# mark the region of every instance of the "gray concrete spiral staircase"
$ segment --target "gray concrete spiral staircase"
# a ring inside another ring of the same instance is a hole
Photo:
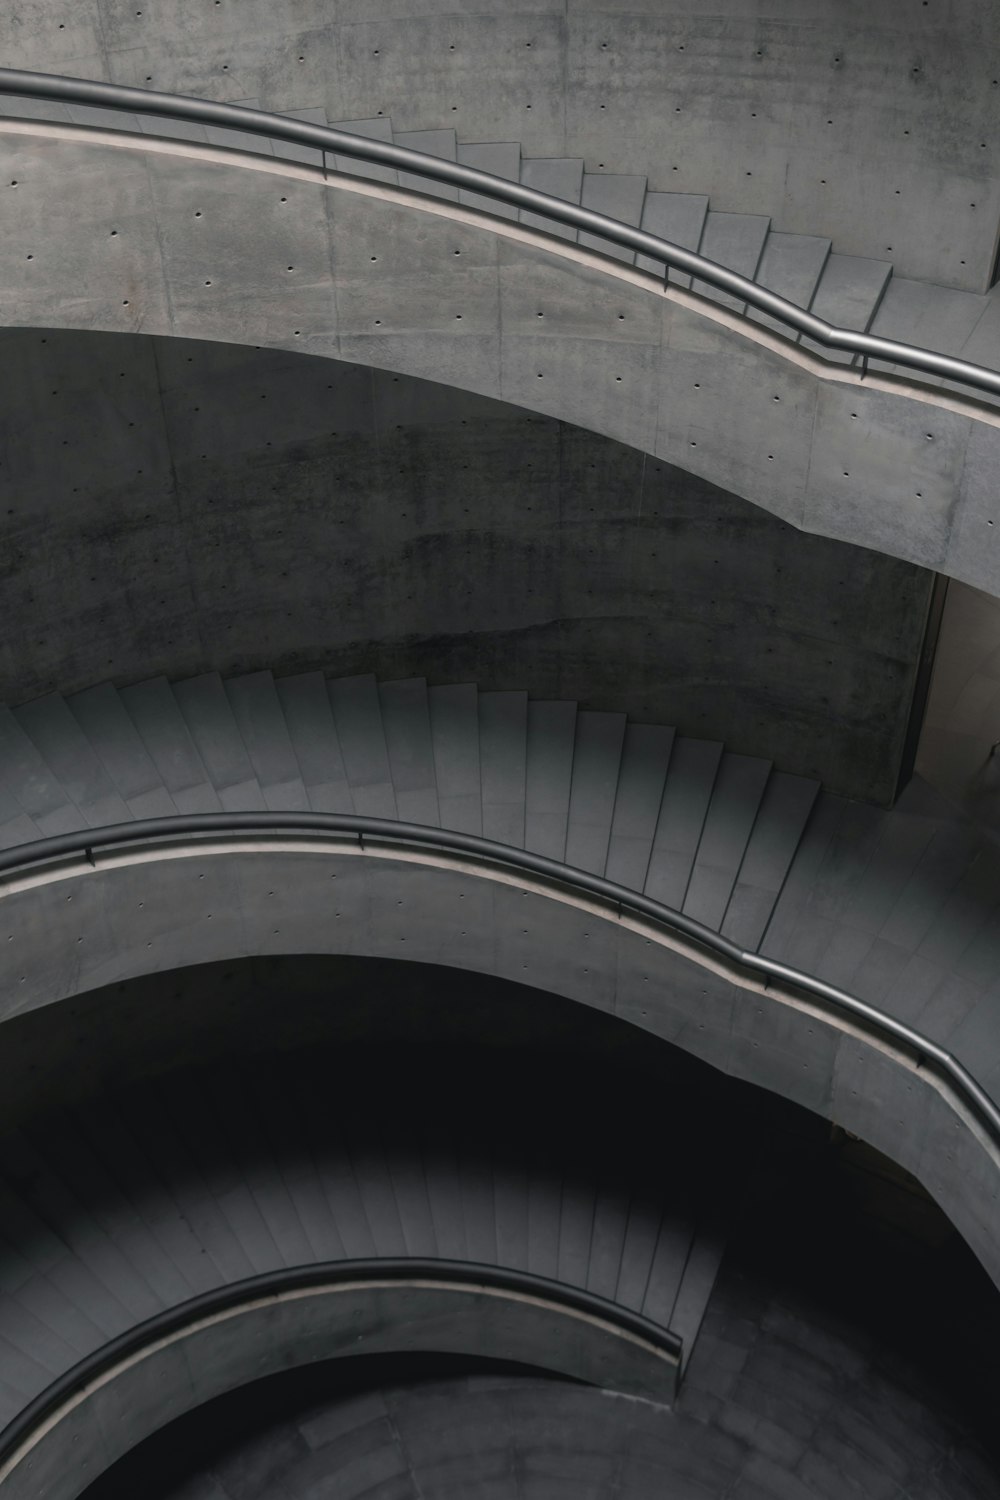
[[[825,793],[814,781],[779,771],[764,759],[729,752],[720,744],[563,702],[533,701],[526,692],[479,692],[474,684],[429,687],[423,679],[378,684],[371,675],[331,681],[316,672],[276,679],[265,671],[223,681],[216,673],[173,684],[161,678],[118,690],[108,683],[68,697],[52,695],[0,714],[0,838],[7,849],[45,836],[178,813],[284,810],[354,813],[457,830],[537,853],[643,893],[735,941],[848,988],[953,1048],[990,1090],[1000,1089],[1000,1063],[980,1046],[995,1022],[1000,964],[1000,853],[919,782],[888,812]]]

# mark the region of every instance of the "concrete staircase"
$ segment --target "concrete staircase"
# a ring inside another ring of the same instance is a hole
[[[263,671],[224,681],[214,673],[172,685],[162,678],[123,689],[104,684],[65,699],[56,694],[0,714],[0,846],[7,847],[56,833],[178,813],[283,810],[356,813],[454,829],[543,855],[636,889],[753,948],[763,935],[819,790],[817,782],[777,771],[764,759],[729,752],[719,743],[675,734],[673,729],[629,723],[624,714],[583,711],[571,702],[529,702],[527,692],[479,692],[474,684],[428,687],[423,679],[378,684],[370,675],[326,682],[319,672],[277,679]]]
[[[775,231],[768,216],[712,210],[707,196],[650,189],[645,176],[587,171],[581,158],[525,158],[519,142],[460,142],[452,128],[395,132],[389,117],[328,121],[321,107],[286,112],[293,118],[336,128],[473,167],[584,206],[699,253],[839,325],[869,331],[893,273],[891,262],[833,253],[830,239]],[[2,99],[0,113],[10,116],[64,121],[101,127],[142,129],[157,136],[190,140],[322,166],[322,153],[232,129],[139,118],[89,106],[49,104],[9,96]],[[599,237],[582,234],[536,214],[495,203],[481,195],[430,182],[413,175],[332,155],[327,162],[339,172],[388,182],[524,223],[660,274],[663,264],[605,244]],[[695,280],[694,291],[742,311],[746,305]],[[781,327],[763,314],[751,313],[755,321]],[[691,286],[691,277],[673,275],[674,284]],[[236,101],[247,108],[259,108],[259,100]]]
[[[121,689],[107,683],[65,698],[54,694],[0,714],[0,848],[53,834],[175,813],[293,810],[366,814],[470,833],[601,875],[685,913],[745,948],[765,953],[854,992],[955,1050],[987,1088],[1000,1091],[1000,851],[918,779],[890,812],[821,792],[818,784],[712,742],[563,701],[535,701],[522,691],[482,692],[473,684],[428,687],[423,679],[379,683],[370,675],[327,681],[319,671],[279,678],[260,671],[226,680],[212,673],[174,684],[160,678]]]
[[[672,1329],[692,1348],[721,1261],[723,1209],[708,1206],[719,1179],[697,1147],[659,1157],[657,1170],[604,1119],[557,1119],[520,1093],[480,1100],[474,1079],[446,1099],[420,1077],[390,1087],[325,1054],[322,1062],[291,1054],[165,1077],[23,1128],[0,1143],[0,1427],[79,1358],[149,1317],[204,1293],[266,1272],[333,1261],[417,1257],[525,1271],[596,1295]]]

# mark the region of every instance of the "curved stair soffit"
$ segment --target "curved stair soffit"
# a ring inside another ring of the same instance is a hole
[[[528,853],[444,830],[348,816],[231,814],[159,820],[61,837],[0,855],[0,910],[20,939],[7,987],[18,1013],[162,968],[270,954],[337,953],[442,964],[524,982],[611,1013],[721,1068],[829,1116],[900,1163],[927,1186],[999,1284],[1000,1260],[992,1227],[1000,1208],[1000,1111],[962,1065],[936,1044],[874,1007],[780,963],[746,952],[695,922],[608,882]]]
[[[400,234],[390,217],[418,212],[507,242],[523,307],[476,307],[459,332],[460,313],[436,308],[433,333],[399,325],[383,282],[385,318],[358,311],[358,328],[316,335],[308,305],[296,307],[291,283],[260,323],[241,291],[238,338],[358,360],[460,385],[593,428],[723,484],[804,529],[874,547],[996,592],[994,450],[1000,442],[1000,413],[955,391],[954,381],[1000,393],[1000,373],[945,356],[838,328],[719,264],[595,212],[460,164],[304,122],[230,106],[30,74],[32,90],[106,100],[120,96],[117,109],[155,106],[193,120],[198,113],[244,127],[243,138],[220,147],[141,136],[138,119],[128,131],[17,120],[4,129],[130,147],[158,156],[281,174],[368,202],[369,233]],[[733,305],[726,307],[558,235],[480,211],[489,191],[510,203],[529,202],[586,235],[612,237],[631,254],[671,259],[683,278],[697,272]],[[432,176],[439,188],[477,200],[473,206],[343,174],[327,178],[322,167],[248,153],[247,145],[277,131],[300,158],[323,141],[332,153],[354,153]],[[190,326],[157,326],[156,310],[132,295],[114,312],[87,304],[85,326],[203,337],[214,334],[204,306],[191,304]],[[764,323],[853,357],[893,359],[893,373],[875,374],[829,362]],[[542,349],[527,302],[545,304],[554,307]],[[953,388],[916,384],[898,372],[908,364]],[[235,329],[224,314],[214,335],[230,342]],[[238,265],[249,232],[225,256]],[[12,89],[18,74],[0,69],[0,84]],[[307,325],[281,331],[274,319],[279,304],[282,321]],[[37,262],[31,272],[36,291],[45,269]],[[581,304],[580,275],[589,278],[590,292]],[[88,278],[73,274],[73,300]],[[612,299],[628,309],[612,317]],[[39,307],[27,320],[44,321]]]
[[[517,1362],[666,1405],[673,1398],[681,1354],[681,1340],[649,1320],[601,1298],[530,1273],[418,1258],[343,1262],[289,1269],[229,1284],[171,1308],[106,1343],[42,1391],[0,1434],[0,1487],[13,1499],[74,1500],[97,1476],[145,1438],[185,1412],[254,1379],[320,1360],[402,1352],[461,1354]],[[78,1446],[81,1424],[90,1435],[83,1454]]]

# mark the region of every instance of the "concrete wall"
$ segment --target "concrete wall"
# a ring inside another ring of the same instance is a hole
[[[7,64],[233,100],[258,99],[269,109],[325,108],[331,121],[389,115],[398,130],[453,126],[463,140],[523,141],[526,155],[583,157],[589,169],[648,174],[651,187],[711,194],[714,208],[770,214],[780,229],[831,236],[842,251],[895,260],[900,274],[983,291],[992,270],[1000,205],[996,134],[988,128],[1000,98],[1000,12],[995,0],[830,5],[820,0],[731,0],[708,7],[691,0],[481,0],[456,8],[452,0],[280,0],[146,0],[35,0],[6,7],[0,18],[0,50]]]
[[[948,590],[917,761],[919,774],[993,836],[1000,834],[1000,755],[991,754],[1000,739],[1000,600],[953,581]]]
[[[48,691],[210,670],[325,668],[521,689],[681,727],[810,775],[849,795],[887,801],[893,793],[927,600],[928,575],[872,552],[807,535],[703,481],[602,437],[488,399],[328,360],[212,344],[122,336],[16,330],[1,334],[0,597],[7,623],[0,639],[0,700],[15,704]]]
[[[122,1361],[79,1396],[74,1395],[0,1469],[0,1484],[12,1500],[73,1500],[114,1461],[168,1421],[247,1382],[286,1369],[328,1359],[409,1350],[467,1354],[536,1366],[651,1400],[672,1396],[675,1366],[651,1346],[596,1319],[524,1295],[502,1294],[483,1288],[421,1282],[379,1283],[375,1266],[371,1277],[340,1287],[251,1298],[244,1307],[204,1317],[175,1336],[154,1340],[144,1353]]]
[[[602,1010],[712,1064],[834,1120],[910,1171],[939,1203],[996,1283],[1000,1284],[1000,1163],[976,1122],[915,1063],[771,989],[759,990],[663,939],[656,930],[502,874],[464,870],[421,856],[318,852],[271,841],[246,853],[225,845],[184,855],[97,856],[96,870],[82,860],[8,884],[1,904],[0,1021],[153,971],[261,954],[323,953],[402,958],[512,979]],[[981,1073],[979,1052],[958,1054],[974,1072]]]
[[[0,248],[7,269],[0,293],[0,323],[148,332],[295,349],[407,373],[499,398],[618,439],[733,491],[806,531],[856,542],[1000,593],[1000,415],[933,388],[914,389],[887,375],[860,382],[844,365],[825,366],[769,331],[682,290],[665,296],[655,278],[504,221],[480,221],[469,211],[386,188],[362,190],[349,178],[327,188],[312,169],[247,157],[237,166],[165,149],[140,151],[24,134],[0,137],[0,183],[17,212],[0,223]]]

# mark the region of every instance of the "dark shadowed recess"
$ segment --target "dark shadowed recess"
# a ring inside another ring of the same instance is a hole
[[[692,1464],[706,1484],[756,1483],[766,1497],[825,1495],[823,1474],[850,1473],[849,1493],[968,1497],[995,1495],[994,1415],[1000,1395],[993,1354],[1000,1336],[998,1296],[940,1211],[905,1173],[830,1123],[643,1036],[616,1020],[524,986],[403,962],[299,957],[213,965],[146,978],[81,997],[70,1024],[45,1038],[44,1011],[13,1021],[3,1063],[4,1128],[57,1100],[67,1110],[157,1081],[159,1092],[212,1089],[217,1067],[249,1067],[264,1089],[269,1077],[321,1076],[333,1099],[373,1121],[486,1119],[495,1138],[555,1144],[589,1162],[610,1150],[632,1183],[673,1181],[678,1161],[695,1172],[729,1230],[725,1258],[673,1414],[521,1371],[420,1361],[330,1365],[224,1398],[141,1446],[89,1492],[93,1500],[140,1493],[154,1500],[326,1494],[326,1466],[361,1460],[398,1474],[393,1496],[435,1493],[424,1466],[445,1464],[471,1495],[482,1478],[463,1471],[456,1433],[468,1428],[533,1474],[541,1424],[547,1463],[568,1465],[573,1451],[621,1455],[620,1488],[596,1488],[597,1495],[645,1496],[625,1457],[643,1450],[663,1492]],[[418,1453],[404,1434],[420,1429],[429,1405],[455,1415]],[[353,1490],[346,1475],[330,1493],[363,1494],[364,1462]],[[29,1097],[5,1087],[24,1071],[33,1081]]]
[[[733,494],[600,435],[453,388],[327,359],[237,346],[128,335],[13,328],[0,333],[0,597],[6,626],[0,644],[0,701],[15,705],[52,690],[71,692],[109,679],[120,686],[160,673],[326,670],[520,689],[726,741],[730,749],[771,758],[780,769],[819,776],[831,790],[884,803],[895,793],[928,609],[932,574],[847,543],[805,534]]]

